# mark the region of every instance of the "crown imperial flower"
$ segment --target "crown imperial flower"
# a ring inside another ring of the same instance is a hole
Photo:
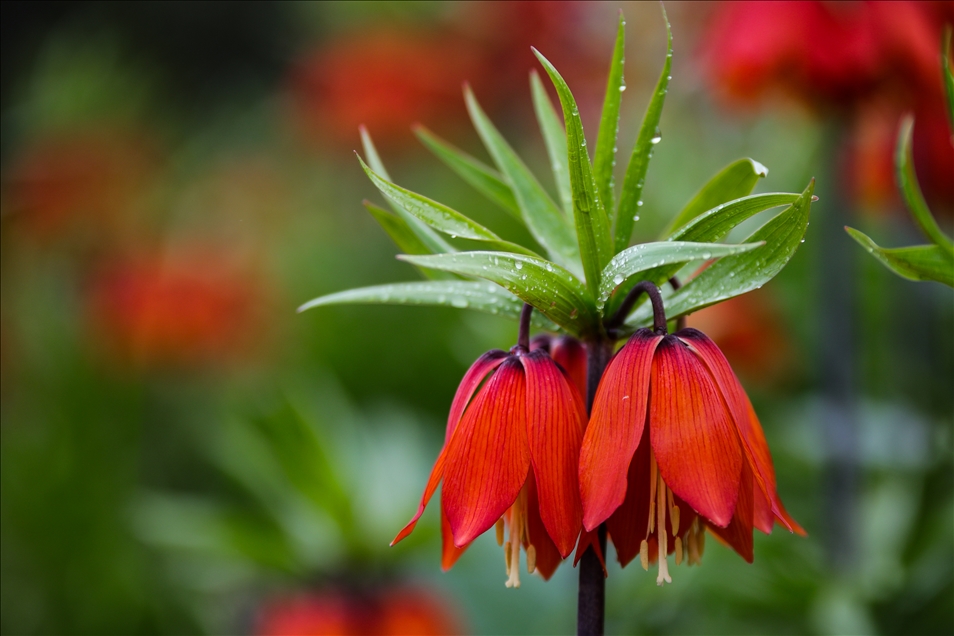
[[[505,547],[509,587],[519,587],[519,550],[525,548],[528,572],[538,571],[546,580],[573,549],[581,528],[582,511],[577,480],[578,458],[587,419],[582,398],[566,372],[555,363],[543,346],[530,351],[527,335],[530,313],[528,305],[524,312],[519,343],[508,352],[493,350],[482,355],[467,371],[457,391],[450,410],[444,446],[434,466],[416,514],[391,544],[409,535],[442,479],[441,507],[444,569],[449,569],[474,538],[496,525],[497,542]],[[504,542],[505,525],[509,527],[509,538]]]
[[[805,533],[787,513],[776,492],[774,468],[762,428],[745,393],[717,345],[698,330],[687,328],[670,335],[640,328],[608,365],[596,394],[591,419],[581,451],[580,478],[585,528],[590,531],[605,521],[620,561],[624,566],[638,554],[644,568],[659,559],[658,583],[671,582],[666,555],[675,553],[675,563],[699,564],[704,548],[705,528],[751,563],[753,526],[769,534],[776,520],[792,532]]]

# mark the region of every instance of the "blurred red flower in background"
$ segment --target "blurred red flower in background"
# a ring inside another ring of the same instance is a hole
[[[88,284],[86,303],[95,341],[106,351],[127,362],[148,366],[169,364],[182,365],[200,362],[229,362],[250,351],[260,337],[261,317],[265,296],[261,286],[226,252],[206,247],[193,248],[170,257],[148,256],[115,259],[98,268]]]
[[[365,635],[398,636],[410,635],[433,636],[461,633],[462,629],[457,613],[446,600],[427,590],[405,587],[384,589],[361,593],[333,590],[276,599],[264,605],[256,618],[254,633],[258,636],[336,636]]]
[[[531,43],[551,55],[569,81],[591,83],[598,90],[577,92],[601,94],[605,67],[604,50],[595,51],[594,42],[600,42],[579,28],[586,11],[586,2],[475,2],[455,6],[439,24],[430,27],[410,26],[399,21],[344,35],[303,55],[291,73],[290,85],[299,125],[313,141],[331,140],[352,144],[362,123],[382,145],[411,142],[410,125],[420,121],[439,131],[466,122],[466,113],[460,96],[463,82],[472,84],[485,107],[492,112],[510,103],[515,91],[528,92],[528,73],[534,62],[530,50]]]
[[[703,65],[716,91],[733,104],[749,103],[770,93],[781,93],[810,107],[818,114],[849,119],[854,139],[849,148],[848,167],[854,196],[866,204],[895,199],[892,156],[899,118],[905,111],[914,111],[917,121],[914,132],[915,161],[921,185],[931,203],[950,212],[954,204],[954,156],[944,116],[944,102],[939,57],[943,24],[954,22],[954,2],[805,2],[722,2],[716,8],[702,48]]]
[[[99,237],[125,223],[139,211],[139,203],[156,163],[153,148],[143,137],[119,132],[91,129],[40,139],[27,146],[11,160],[5,185],[7,203],[10,211],[28,233],[41,240],[48,240],[70,229],[81,230]]]

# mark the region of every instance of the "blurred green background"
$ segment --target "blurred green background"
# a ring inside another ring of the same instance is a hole
[[[665,53],[665,29],[653,3],[91,3],[2,4],[0,287],[0,629],[5,634],[306,633],[309,624],[361,614],[386,617],[365,632],[569,633],[575,628],[576,570],[565,563],[549,583],[529,576],[520,590],[505,590],[504,559],[491,536],[481,536],[450,573],[440,573],[438,514],[429,509],[412,537],[393,549],[387,544],[413,512],[441,441],[449,401],[467,366],[485,350],[514,343],[515,323],[449,309],[361,306],[324,308],[297,315],[294,307],[325,292],[417,277],[360,203],[379,198],[354,159],[359,124],[366,123],[396,182],[453,206],[509,238],[522,238],[507,215],[485,203],[417,143],[409,127],[418,121],[478,157],[486,157],[466,119],[460,85],[467,79],[493,118],[539,175],[547,162],[531,108],[527,78],[534,44],[561,69],[578,97],[587,132],[594,136],[619,8],[626,12],[628,32],[621,140],[633,140]],[[762,290],[689,317],[727,352],[756,405],[776,460],[780,495],[810,536],[757,535],[752,566],[712,541],[701,568],[678,568],[665,589],[637,567],[609,567],[607,630],[613,633],[696,634],[937,634],[954,632],[954,305],[949,288],[897,279],[856,247],[831,219],[840,219],[893,246],[918,242],[916,231],[887,185],[868,197],[847,194],[832,118],[785,100],[740,108],[717,98],[699,54],[714,7],[667,3],[675,39],[673,77],[636,238],[650,241],[707,178],[736,157],[751,156],[771,169],[760,191],[800,191],[813,175],[820,195],[805,244],[778,278]],[[852,274],[847,317],[835,314],[826,285],[832,255]],[[935,204],[941,225],[950,231],[952,202],[943,189]],[[847,444],[832,442],[830,422],[847,421]]]

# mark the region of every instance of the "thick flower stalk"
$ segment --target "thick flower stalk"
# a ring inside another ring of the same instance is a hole
[[[607,367],[597,391],[580,458],[580,481],[586,530],[593,530],[605,522],[623,567],[638,555],[644,568],[659,560],[657,583],[671,582],[666,555],[674,554],[676,563],[699,563],[704,550],[704,530],[708,530],[750,562],[753,558],[752,527],[769,534],[776,520],[792,532],[805,533],[787,512],[776,492],[776,481],[771,456],[760,424],[743,388],[717,346],[701,332],[690,327],[668,335],[661,299],[654,285],[643,283],[633,288],[632,297],[647,291],[654,304],[655,329],[638,329]]]
[[[498,544],[504,545],[509,587],[520,587],[519,558],[521,546],[526,553],[528,573],[538,572],[548,580],[562,560],[574,549],[581,527],[582,512],[577,479],[578,458],[586,423],[584,403],[568,374],[554,362],[544,346],[530,350],[528,334],[531,306],[525,307],[518,344],[508,352],[493,350],[482,355],[466,373],[451,404],[444,446],[434,465],[416,515],[393,541],[392,545],[410,534],[442,479],[441,507],[443,547],[442,566],[448,570],[473,539],[495,525]],[[504,542],[506,526],[510,533]]]

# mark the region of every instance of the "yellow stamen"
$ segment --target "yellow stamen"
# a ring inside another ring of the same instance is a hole
[[[667,560],[668,544],[667,545],[668,536],[665,523],[666,508],[665,504],[666,490],[666,486],[660,475],[657,481],[658,498],[657,515],[657,524],[658,530],[657,534],[658,542],[658,565],[659,569],[657,577],[657,585],[661,585],[665,582],[671,583],[671,578],[668,571],[668,564]]]
[[[640,545],[640,561],[642,566],[644,570],[648,571],[649,563],[648,548],[648,544],[646,540],[643,540]]]
[[[536,567],[536,553],[534,545],[530,545],[526,548],[527,564],[527,571],[531,574],[535,571]]]
[[[675,563],[677,566],[681,564],[683,559],[683,543],[681,537],[675,537]]]
[[[505,558],[506,568],[506,572],[509,577],[510,574],[512,557],[511,553],[512,545],[508,542],[504,547]]]
[[[696,565],[700,563],[697,533],[698,535],[698,519],[695,519],[691,525],[687,534],[689,554],[688,559],[688,565]]]
[[[496,534],[496,539],[498,546],[502,546],[504,541],[504,521],[502,517],[496,522],[496,528],[495,526]]]
[[[680,516],[680,512],[679,508],[674,501],[674,496],[671,490],[667,486],[667,499],[670,510],[670,521],[672,528],[672,533],[674,536],[679,534]]]
[[[651,456],[650,473],[650,499],[649,518],[647,536],[655,530],[655,523],[656,497],[657,471],[658,469],[654,453],[650,451]]]

